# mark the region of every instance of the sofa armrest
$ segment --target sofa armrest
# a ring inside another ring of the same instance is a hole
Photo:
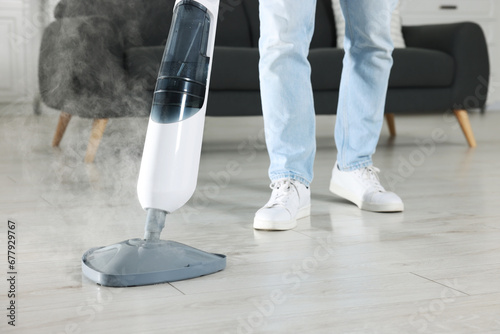
[[[41,44],[39,62],[39,82],[40,92],[43,100],[48,106],[84,117],[95,118],[102,118],[109,117],[111,100],[121,98],[120,94],[124,93],[127,80],[125,71],[123,43],[118,30],[114,24],[104,17],[92,16],[64,18],[51,23],[44,31]]]
[[[460,23],[413,26],[403,26],[403,33],[407,47],[412,47],[432,49],[444,52],[452,56],[455,62],[455,75],[454,82],[452,86],[452,98],[454,105],[454,109],[461,109],[482,108],[486,102],[486,98],[490,73],[488,52],[484,34],[481,28],[478,24],[470,22],[464,22]]]

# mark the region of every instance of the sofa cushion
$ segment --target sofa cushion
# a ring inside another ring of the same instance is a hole
[[[311,43],[309,48],[336,47],[336,29],[333,12],[331,6],[330,0],[318,0],[317,5],[315,17],[315,28]]]
[[[259,75],[258,71],[259,53],[257,48],[243,48],[217,47],[214,50],[214,57],[211,82],[210,87],[213,90],[259,90]]]
[[[394,63],[389,82],[389,88],[422,87],[450,87],[454,78],[454,62],[452,57],[445,53],[427,49],[411,48],[397,49],[393,52]],[[258,66],[259,56],[257,48],[246,48],[216,47],[214,51],[214,61],[210,89],[215,90],[259,90]],[[312,69],[312,83],[314,90],[339,90],[342,67],[343,50],[335,48],[318,48],[310,50],[309,59]],[[142,80],[147,86],[147,90],[153,90],[159,66],[163,52],[163,46],[155,47],[138,47],[127,50],[126,57],[126,65],[129,72],[134,78]]]
[[[389,82],[389,88],[420,87],[446,87],[451,86],[454,78],[454,61],[452,57],[443,52],[426,49],[414,48],[405,48],[403,49],[395,49],[393,55],[394,63]],[[339,89],[340,83],[340,76],[342,69],[342,60],[344,52],[340,49],[320,48],[311,50],[309,56],[312,69],[312,84],[315,90],[324,90]]]
[[[248,48],[240,47],[236,48],[219,46],[214,49],[214,58],[210,88],[213,90],[259,90],[259,85],[258,68],[259,54],[257,48]],[[154,88],[164,48],[163,46],[157,46],[155,47],[136,47],[128,49],[126,53],[126,67],[129,73],[134,79],[142,82],[146,89],[152,91]]]
[[[413,48],[406,48],[404,49],[395,49],[393,54],[394,62],[389,83],[390,88],[410,87],[414,88],[419,87],[424,87],[428,88],[435,87],[448,87],[452,85],[454,80],[455,66],[455,61],[449,54],[439,51],[429,49]]]
[[[216,38],[215,44],[219,46],[248,47],[256,46],[258,45],[253,45],[251,29],[246,9],[242,4],[232,5],[224,1],[220,3],[220,7],[218,15]]]

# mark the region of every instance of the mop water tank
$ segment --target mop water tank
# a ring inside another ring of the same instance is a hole
[[[196,188],[202,143],[212,56],[214,47],[218,1],[209,0],[203,1],[205,5],[193,0],[182,0],[175,5],[173,18],[157,80],[146,138],[137,188],[139,200],[143,209],[156,209],[171,213],[184,205],[192,196]]]
[[[205,98],[210,59],[207,55],[208,40],[210,29],[210,18],[205,7],[197,2],[183,1],[174,9],[174,18],[171,28],[171,33],[167,42],[156,85],[151,112],[151,117],[153,121],[164,124],[182,121],[192,116],[202,108]]]

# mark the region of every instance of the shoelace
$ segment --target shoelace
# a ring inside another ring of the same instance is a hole
[[[366,184],[372,187],[375,191],[384,192],[385,192],[385,190],[381,184],[379,178],[378,174],[381,170],[373,166],[367,166],[369,167],[362,168],[360,171],[362,179],[364,180]]]
[[[267,205],[265,206],[270,207],[277,205],[286,205],[287,202],[289,198],[289,196],[294,186],[292,181],[288,179],[284,179],[286,180],[282,180],[275,182],[271,183],[270,188],[274,190],[278,190],[275,194],[275,196],[271,198]]]

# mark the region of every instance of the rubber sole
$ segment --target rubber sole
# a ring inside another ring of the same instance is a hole
[[[309,205],[300,209],[298,213],[296,218],[288,221],[279,221],[265,220],[254,218],[254,222],[253,225],[254,229],[258,230],[277,231],[281,231],[293,229],[297,226],[297,220],[310,216],[311,205]]]
[[[363,201],[357,196],[353,193],[345,188],[344,188],[333,182],[331,182],[330,185],[329,190],[334,194],[345,199],[346,199],[355,204],[362,210],[376,212],[400,212],[404,210],[404,203],[394,203],[382,204],[368,203]]]

